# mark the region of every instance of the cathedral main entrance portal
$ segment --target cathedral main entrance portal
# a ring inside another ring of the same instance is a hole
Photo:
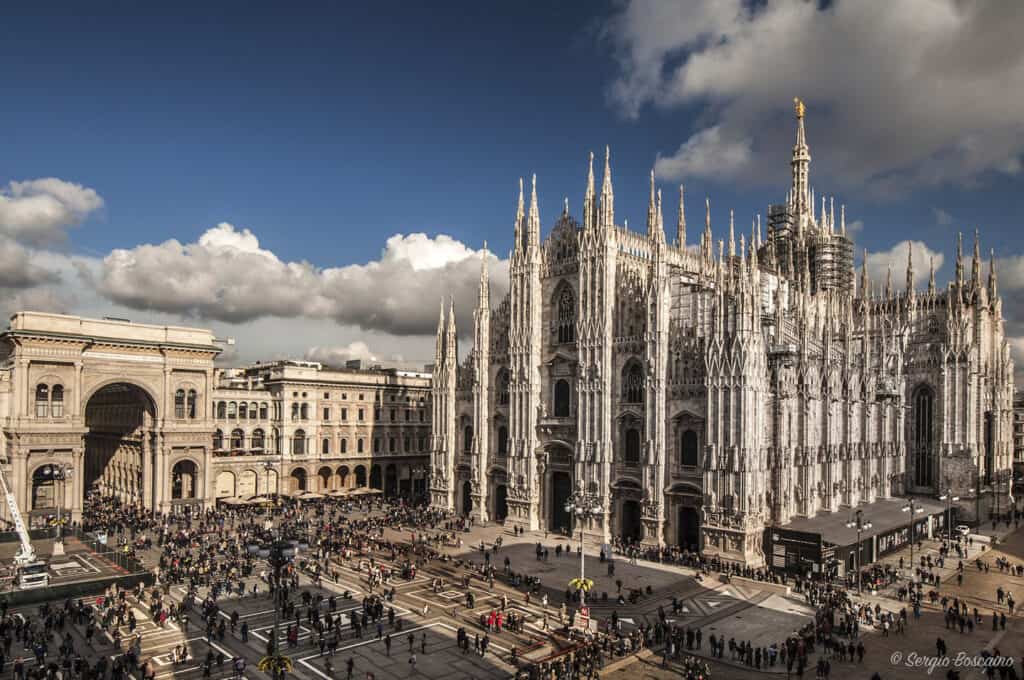
[[[572,523],[571,517],[565,507],[572,494],[572,482],[570,472],[557,470],[551,473],[551,500],[549,510],[549,529],[555,532],[572,530]]]
[[[147,463],[147,457],[152,455],[152,429],[156,414],[152,399],[144,390],[130,383],[114,383],[102,387],[89,398],[85,408],[85,424],[88,429],[85,439],[83,487],[86,494],[93,491],[106,496],[115,496],[127,503],[146,503],[147,507],[152,507],[152,497],[144,491],[153,484],[151,468]]]
[[[699,547],[699,535],[700,523],[697,509],[693,507],[684,506],[679,508],[678,515],[678,545],[683,548],[689,550],[697,550]]]
[[[507,493],[507,488],[504,484],[496,486],[495,490],[494,507],[494,516],[495,520],[501,522],[508,516]]]
[[[471,514],[473,509],[472,490],[472,486],[470,481],[465,481],[462,486],[462,502],[461,507],[463,516],[467,516]]]
[[[627,541],[638,541],[643,538],[642,515],[640,504],[637,500],[625,500],[622,505],[622,517],[621,521],[622,533],[622,538]]]

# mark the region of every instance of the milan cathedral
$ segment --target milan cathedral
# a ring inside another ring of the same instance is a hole
[[[764,566],[764,528],[821,513],[845,512],[878,499],[915,494],[970,493],[1011,467],[1013,367],[1003,326],[994,254],[985,279],[976,235],[969,273],[958,242],[955,271],[947,287],[937,288],[932,262],[917,262],[908,246],[904,288],[895,291],[891,271],[883,288],[871,285],[865,261],[858,273],[844,208],[822,197],[819,209],[809,182],[810,153],[805,136],[803,104],[797,100],[790,187],[783,204],[769,206],[763,237],[760,217],[739,237],[730,212],[726,241],[714,239],[709,203],[698,243],[690,245],[681,186],[675,240],[665,238],[661,196],[652,177],[645,235],[615,223],[613,184],[608,152],[599,196],[590,162],[581,223],[565,209],[543,242],[535,181],[526,208],[521,181],[507,296],[492,309],[485,256],[469,354],[460,364],[454,308],[440,311],[434,368],[431,503],[484,521],[501,520],[530,529],[568,530],[573,524],[565,503],[580,494],[591,497],[601,509],[577,529],[604,543],[614,535],[655,545],[674,544],[749,566]],[[931,269],[926,290],[916,290],[917,270]]]

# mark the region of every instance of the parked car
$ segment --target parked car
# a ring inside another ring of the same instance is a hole
[[[962,524],[956,526],[956,530],[960,535],[967,536],[971,531],[970,526]]]

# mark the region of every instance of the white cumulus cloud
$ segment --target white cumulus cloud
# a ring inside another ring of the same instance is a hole
[[[22,181],[13,181],[0,190],[0,233],[22,242],[36,245],[62,241],[66,236],[66,230],[84,220],[87,216],[103,207],[103,200],[95,190],[78,184],[52,177]]]
[[[867,265],[868,275],[877,292],[885,287],[890,268],[892,273],[892,283],[894,292],[906,289],[906,271],[908,260],[908,249],[912,247],[913,257],[913,280],[915,288],[926,286],[929,278],[930,262],[934,262],[934,266],[937,273],[945,259],[942,253],[932,249],[923,242],[904,240],[885,251],[867,253]]]
[[[673,178],[681,174],[759,181],[771,176],[788,157],[794,137],[776,134],[783,120],[792,120],[792,97],[801,96],[808,102],[807,129],[813,158],[812,172],[894,194],[911,187],[948,183],[974,184],[987,172],[1018,174],[1024,145],[1024,42],[1016,36],[1024,22],[1024,3],[959,0],[906,0],[890,3],[838,0],[830,3],[790,0],[751,3],[746,0],[626,0],[602,26],[618,58],[621,71],[609,87],[609,98],[625,116],[638,117],[645,107],[698,109],[697,126],[673,154],[658,158],[663,176]]]
[[[305,261],[289,262],[260,247],[258,238],[250,231],[223,222],[204,233],[196,242],[183,244],[176,240],[111,251],[88,275],[99,291],[110,300],[130,308],[188,315],[195,318],[240,323],[265,317],[331,319],[341,324],[402,335],[433,334],[437,317],[437,306],[441,296],[453,295],[461,318],[468,321],[477,296],[481,253],[446,235],[431,237],[421,233],[390,236],[379,260],[333,268],[321,268]],[[501,299],[508,287],[507,262],[490,255],[492,298]],[[468,334],[470,325],[463,323],[459,331]]]
[[[357,359],[372,363],[379,361],[377,355],[372,352],[366,342],[356,340],[345,345],[333,346],[315,346],[308,349],[305,353],[305,360],[320,362],[325,365],[335,367],[343,366],[348,361]]]

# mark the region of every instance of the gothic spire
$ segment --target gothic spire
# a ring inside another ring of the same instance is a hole
[[[440,313],[436,336],[435,363],[435,370],[439,368],[445,357],[445,303],[443,295],[440,302]]]
[[[929,284],[928,290],[929,294],[934,295],[936,291],[935,269],[934,262],[934,255],[930,259]]]
[[[583,227],[585,230],[593,228],[596,222],[595,207],[594,203],[595,197],[595,187],[593,167],[594,154],[590,151],[589,158],[588,173],[584,203]]]
[[[655,242],[659,244],[665,244],[665,236],[663,220],[662,203],[662,196],[660,188],[657,192],[656,213],[656,222],[654,238]]]
[[[995,254],[994,249],[990,249],[990,265],[988,285],[989,289],[989,298],[990,302],[995,303],[998,298],[998,292],[997,269]]]
[[[906,272],[906,292],[908,296],[912,296],[914,293],[914,280],[913,257],[913,243],[908,241],[908,256]]]
[[[686,244],[686,224],[684,198],[684,186],[680,183],[679,190],[679,205],[677,225],[677,247],[685,250]]]
[[[527,240],[529,248],[539,247],[540,243],[540,221],[537,197],[536,182],[536,174],[533,174],[532,179],[531,199],[530,204],[528,222],[528,231]]]
[[[729,233],[728,253],[730,258],[734,257],[736,254],[736,247],[734,231],[734,214],[733,210],[730,210]]]
[[[610,231],[614,226],[614,201],[610,163],[610,147],[606,147],[605,166],[600,201],[600,229]]]
[[[448,362],[453,365],[457,363],[457,330],[455,317],[454,298],[451,296],[445,344],[446,356]]]
[[[481,257],[481,269],[478,296],[478,309],[485,313],[489,313],[489,278],[488,265],[489,253],[487,243],[485,240]]]
[[[792,185],[791,189],[794,201],[795,213],[800,214],[808,210],[808,169],[811,158],[807,144],[804,123],[804,119],[806,108],[802,100],[794,98],[795,113],[797,121],[796,141],[793,150],[791,163],[792,179]]]
[[[975,231],[974,249],[972,261],[972,270],[971,277],[972,287],[976,288],[980,286],[981,282],[980,265],[980,237],[978,227]]]
[[[525,240],[523,234],[525,214],[524,207],[523,178],[519,177],[519,193],[517,210],[515,219],[514,234],[514,250],[519,251],[523,249]]]
[[[649,178],[649,201],[647,217],[647,234],[649,239],[653,241],[655,239],[656,221],[656,198],[655,171],[651,168]]]
[[[863,249],[863,254],[861,278],[861,285],[862,297],[867,298],[868,296],[869,285],[868,270],[867,272],[868,257],[867,248]]]
[[[846,237],[845,209],[845,205],[843,204],[840,211],[840,232],[842,236]]]
[[[955,279],[957,287],[962,287],[963,283],[963,264],[962,241],[962,232],[958,232],[958,236],[957,251],[955,265]]]
[[[892,299],[892,266],[890,263],[887,268],[887,275],[885,291],[885,295],[886,299]]]

